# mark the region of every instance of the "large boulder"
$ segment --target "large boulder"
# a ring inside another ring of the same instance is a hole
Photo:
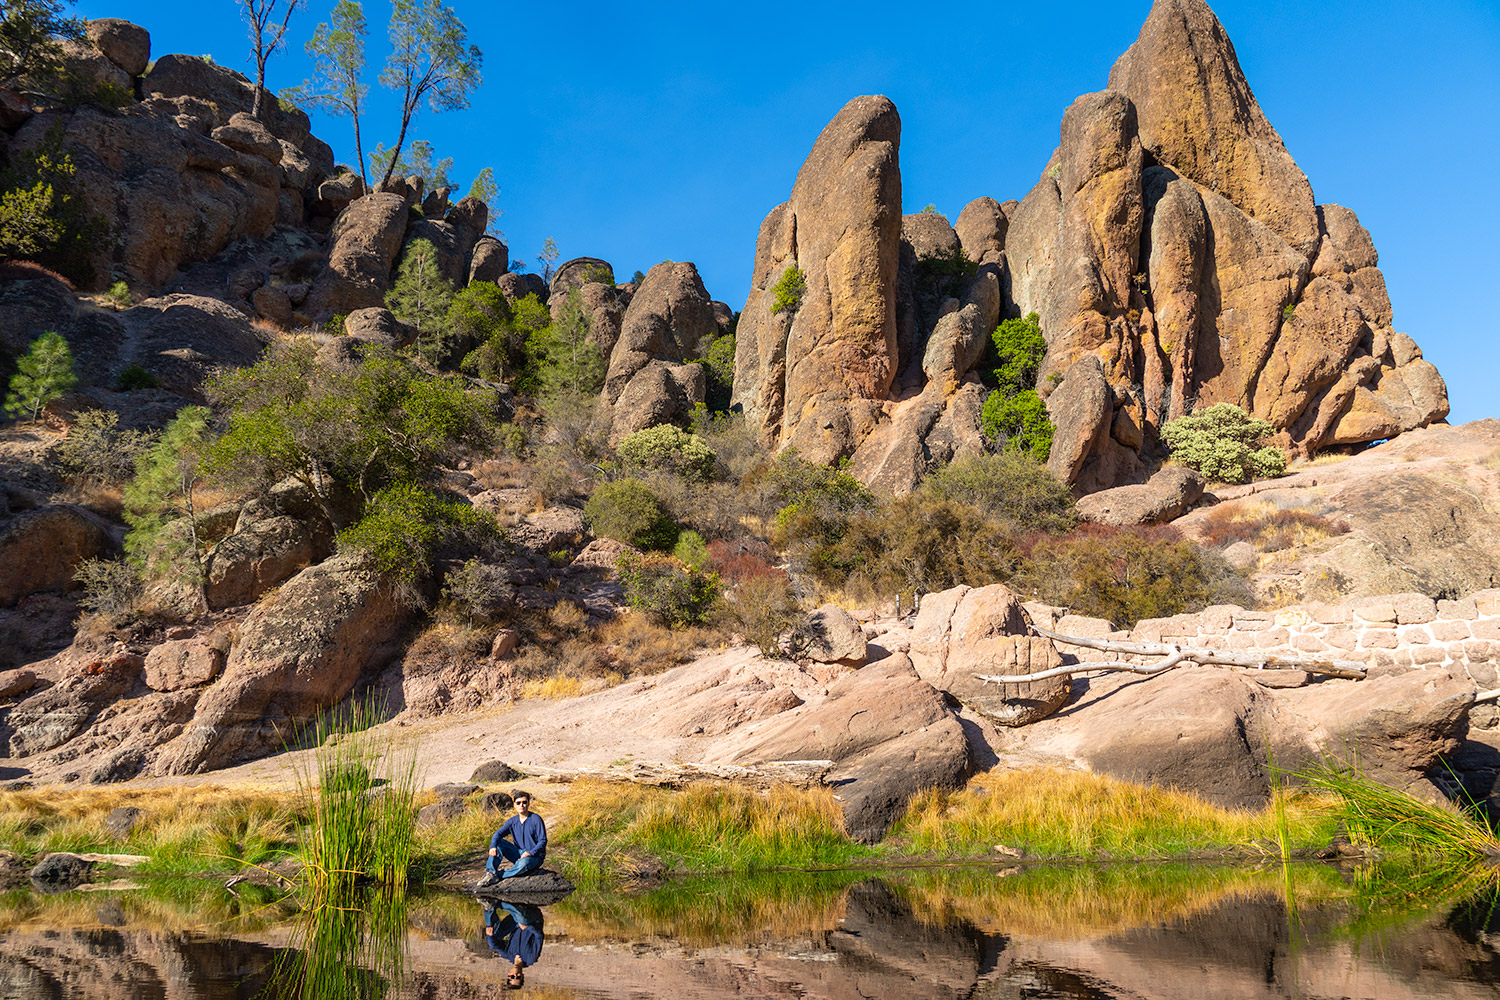
[[[248,523],[222,540],[214,548],[206,561],[204,594],[210,608],[220,609],[248,604],[273,587],[290,578],[327,552],[327,538],[322,538],[303,520],[286,514]]]
[[[710,299],[693,263],[665,262],[654,266],[631,298],[622,318],[619,333],[612,347],[602,395],[603,401],[613,408],[611,440],[656,423],[685,421],[696,403],[703,402],[707,379],[700,366],[683,364],[712,339],[717,329]],[[609,312],[612,296],[606,294],[594,296],[595,311]],[[553,281],[552,302],[557,309],[563,284]],[[590,282],[584,289],[612,290],[612,286]]]
[[[164,747],[154,769],[163,774],[202,773],[275,751],[323,710],[346,698],[366,671],[376,669],[394,652],[386,648],[412,614],[383,580],[356,556],[341,554],[303,571],[283,585],[274,598],[258,606],[242,624],[222,676],[205,692],[185,733]]]
[[[384,306],[384,295],[390,289],[391,273],[407,229],[408,215],[406,203],[398,194],[376,193],[358,198],[339,216],[331,232],[328,267],[319,275],[303,307],[310,317],[324,319],[336,314],[346,314],[362,308]]]
[[[169,640],[151,649],[144,659],[144,681],[149,688],[158,691],[173,691],[210,684],[221,672],[226,658],[227,643],[223,637],[206,638],[193,637]]]
[[[73,505],[59,504],[21,513],[0,527],[0,607],[11,607],[22,598],[41,591],[75,589],[74,575],[83,561],[108,555],[118,548],[107,524],[87,510]]]
[[[896,283],[901,234],[900,119],[891,101],[872,95],[851,100],[823,130],[799,173],[789,201],[773,209],[761,226],[750,292],[737,330],[735,397],[749,420],[774,445],[794,444],[810,460],[827,462],[850,454],[872,427],[897,371]],[[795,313],[773,311],[775,286],[793,266],[805,276],[806,290]]]
[[[1193,470],[1177,466],[1160,469],[1146,484],[1122,486],[1094,493],[1079,499],[1077,507],[1080,518],[1094,523],[1115,526],[1154,524],[1172,520],[1184,514],[1203,494],[1205,483],[1203,477]]]
[[[834,766],[828,777],[842,803],[845,826],[851,836],[866,842],[877,842],[903,813],[908,799],[925,788],[959,788],[972,771],[967,741],[958,719],[946,708],[942,696],[920,678],[905,655],[895,654],[832,682],[825,698],[779,713],[762,722],[747,724],[717,752],[724,762],[746,765],[785,760],[833,760]]]
[[[808,659],[822,663],[834,663],[856,666],[863,665],[867,657],[866,641],[861,626],[848,612],[834,604],[825,604],[810,614],[803,631],[807,641],[804,654]]]
[[[474,246],[467,283],[480,282],[497,282],[507,271],[509,266],[508,249],[505,243],[493,237],[481,236]]]
[[[145,72],[150,60],[150,35],[146,29],[123,19],[115,18],[101,18],[88,21],[85,25],[85,35],[96,48],[130,78],[138,77]]]
[[[1051,714],[1066,701],[1072,686],[1068,677],[1057,677],[1031,682],[1001,684],[979,679],[978,675],[1014,675],[1031,673],[1062,666],[1061,658],[1049,639],[1030,635],[1024,610],[1016,596],[1001,584],[974,589],[963,586],[925,597],[914,623],[910,648],[910,659],[921,678],[995,724],[1011,726],[1026,725]]]

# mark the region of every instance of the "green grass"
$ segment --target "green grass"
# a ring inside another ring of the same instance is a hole
[[[999,844],[1034,858],[1144,859],[1217,855],[1281,856],[1283,839],[1290,848],[1326,846],[1337,826],[1329,804],[1305,794],[1279,794],[1276,806],[1256,812],[1230,811],[1184,793],[1121,781],[1084,772],[1049,769],[1029,769],[981,774],[959,792],[931,790],[912,799],[905,816],[893,830],[891,840],[908,854],[941,858],[999,858],[994,849]]]
[[[1432,871],[1465,862],[1500,859],[1500,841],[1474,810],[1425,802],[1408,793],[1373,780],[1355,768],[1333,760],[1300,775],[1308,784],[1333,794],[1338,800],[1337,814],[1354,845],[1415,858]]]
[[[611,879],[626,878],[658,863],[671,873],[751,873],[833,867],[875,858],[878,852],[849,838],[843,829],[841,811],[830,790],[779,789],[767,796],[738,786],[701,782],[676,790],[586,781],[576,783],[564,802],[568,821],[553,838],[561,857],[568,859],[570,875],[581,884],[596,885]]]

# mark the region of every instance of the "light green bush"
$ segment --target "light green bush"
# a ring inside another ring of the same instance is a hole
[[[670,424],[660,424],[628,435],[622,439],[616,450],[621,459],[632,468],[670,472],[689,480],[704,481],[712,478],[716,460],[715,454],[700,437]]]
[[[1010,523],[1020,530],[1058,532],[1070,529],[1076,522],[1072,492],[1050,472],[1045,465],[1031,454],[1023,451],[1007,451],[997,454],[988,454],[958,459],[932,473],[923,481],[922,490],[936,498],[967,504],[976,508],[989,517]]]
[[[584,517],[595,536],[608,537],[640,549],[669,550],[678,538],[678,528],[649,488],[639,480],[624,479],[599,484],[585,506]]]
[[[1260,440],[1274,433],[1274,428],[1266,421],[1251,417],[1235,404],[1218,403],[1201,412],[1172,420],[1162,429],[1161,438],[1170,450],[1174,461],[1197,471],[1210,479],[1227,483],[1243,483],[1254,478],[1267,478],[1285,473],[1287,457],[1279,448],[1259,445]]]
[[[617,567],[627,600],[631,607],[645,614],[659,624],[671,627],[681,627],[706,621],[718,601],[720,586],[717,576],[690,568],[671,557],[627,553],[618,560]]]
[[[806,292],[806,276],[794,263],[788,266],[771,290],[773,297],[772,311],[779,314],[784,313],[794,314],[799,310]]]

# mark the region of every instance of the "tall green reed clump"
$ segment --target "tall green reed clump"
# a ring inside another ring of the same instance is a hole
[[[299,773],[299,784],[312,803],[311,823],[304,829],[300,844],[306,885],[317,893],[337,893],[354,885],[372,882],[404,886],[414,857],[417,797],[420,785],[416,743],[399,741],[392,735],[372,731],[382,715],[372,702],[342,706],[326,714],[315,729],[318,747],[310,768]]]
[[[1321,766],[1300,775],[1308,784],[1334,794],[1339,800],[1339,815],[1353,844],[1432,859],[1475,860],[1500,858],[1500,841],[1473,809],[1461,810],[1448,805],[1427,803],[1404,791],[1376,782],[1353,767],[1338,761],[1325,761]]]

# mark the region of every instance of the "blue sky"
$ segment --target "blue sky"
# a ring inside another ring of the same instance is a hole
[[[1077,95],[1104,88],[1113,60],[1135,39],[1150,2],[1078,2],[1059,15],[1053,5],[1006,4],[945,18],[909,4],[574,4],[552,7],[455,0],[454,7],[485,55],[484,82],[467,111],[419,116],[413,133],[456,161],[454,176],[465,187],[482,166],[494,167],[511,255],[533,260],[545,237],[555,238],[563,256],[603,256],[624,276],[664,259],[695,261],[711,294],[739,309],[747,292],[757,229],[766,212],[788,195],[796,172],[821,127],[855,94],[883,93],[895,100],[903,119],[902,163],[906,212],[934,203],[951,218],[973,197],[1021,198],[1034,182],[1055,146],[1062,112]],[[1214,4],[1262,107],[1311,181],[1317,199],[1353,208],[1375,238],[1399,328],[1411,334],[1448,380],[1455,422],[1500,415],[1500,310],[1494,246],[1500,230],[1500,4],[1489,2],[1285,2],[1222,0]],[[222,64],[250,72],[245,29],[231,0],[81,0],[74,8],[85,17],[126,16],[152,31],[153,53],[211,54]],[[294,46],[268,68],[272,90],[301,82],[308,70],[301,46],[334,1],[313,0],[293,23]],[[399,104],[375,86],[365,131],[365,149],[394,141]],[[366,0],[372,85],[385,56],[389,0]],[[344,121],[316,118],[314,131],[352,161],[352,134]]]

